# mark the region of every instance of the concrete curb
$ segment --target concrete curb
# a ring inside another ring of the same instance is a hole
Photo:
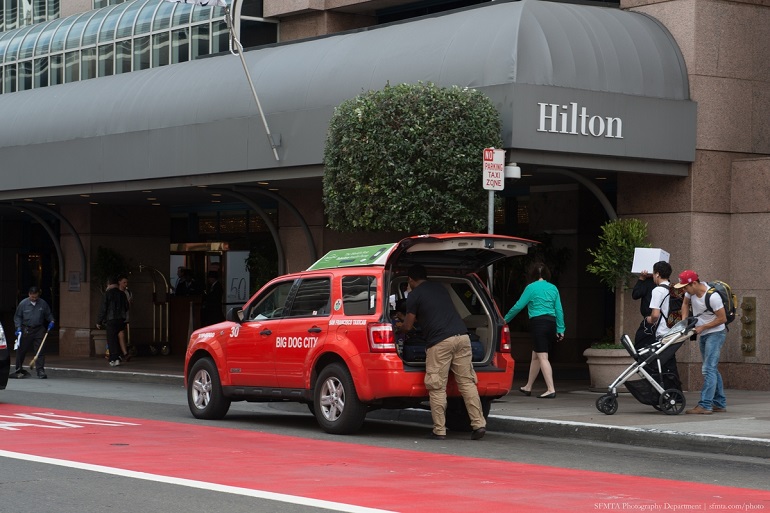
[[[58,378],[62,377],[69,378],[116,380],[135,383],[147,383],[177,385],[182,388],[184,384],[184,377],[179,375],[139,372],[125,371],[100,370],[80,369],[70,369],[51,367],[46,367],[47,374],[52,378]]]
[[[497,415],[491,414],[487,420],[487,429],[491,432],[501,432],[563,439],[568,438],[677,451],[687,451],[738,456],[770,458],[770,442],[765,439],[719,435],[714,435],[633,427],[612,426],[566,421],[559,421]],[[410,409],[408,410],[381,410],[370,413],[369,417],[378,419],[423,424],[429,427],[433,424],[428,410]]]

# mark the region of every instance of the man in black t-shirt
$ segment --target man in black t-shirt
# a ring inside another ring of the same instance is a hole
[[[441,440],[445,439],[446,431],[447,382],[450,369],[454,375],[459,390],[463,397],[471,422],[472,431],[471,438],[475,440],[483,437],[486,432],[479,394],[476,386],[477,378],[472,365],[472,353],[467,328],[457,312],[447,291],[442,284],[428,281],[426,269],[421,265],[413,265],[408,272],[408,282],[411,290],[406,303],[406,317],[399,331],[406,333],[414,326],[415,320],[419,321],[422,333],[427,343],[425,385],[429,393],[431,412],[434,426],[431,438]]]

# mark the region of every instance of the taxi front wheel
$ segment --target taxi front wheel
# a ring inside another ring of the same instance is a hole
[[[314,412],[319,425],[329,434],[350,434],[356,432],[363,424],[367,410],[366,406],[358,399],[352,377],[345,366],[337,362],[324,368],[320,373],[315,387],[314,398]]]
[[[216,366],[210,358],[203,358],[195,363],[190,371],[187,390],[188,405],[193,416],[200,419],[215,420],[222,419],[228,411],[232,402],[223,395],[220,379]]]

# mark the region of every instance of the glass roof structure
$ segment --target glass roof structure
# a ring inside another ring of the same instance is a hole
[[[225,8],[168,2],[163,0],[130,0],[126,2],[0,33],[0,92],[6,93],[126,72],[190,60],[205,55],[227,51],[229,43],[228,31],[224,18]],[[255,24],[250,22],[249,30],[257,32],[256,40],[261,44],[277,42],[277,22],[261,19]]]

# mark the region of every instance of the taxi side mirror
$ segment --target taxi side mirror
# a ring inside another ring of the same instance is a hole
[[[241,308],[237,308],[233,307],[228,310],[226,314],[226,320],[232,322],[241,323],[243,319],[243,311]]]

